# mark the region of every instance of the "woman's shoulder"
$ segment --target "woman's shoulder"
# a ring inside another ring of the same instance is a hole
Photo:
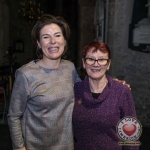
[[[74,66],[73,62],[72,62],[68,60],[63,59],[62,58],[61,63],[63,66],[67,66],[74,67]]]
[[[21,67],[16,70],[16,72],[22,72],[20,73],[26,74],[26,73],[31,71],[32,69],[32,71],[37,68],[38,68],[34,60],[30,62],[21,66]]]
[[[71,73],[75,71],[76,69],[74,65],[71,61],[62,59],[61,62],[59,69],[65,72]]]
[[[115,80],[113,77],[109,76],[107,76],[108,79],[110,83],[112,89],[121,91],[125,90],[126,92],[126,90],[129,91],[130,91],[130,90],[127,85],[124,85],[124,84],[120,82]]]
[[[83,95],[84,87],[84,82],[82,81],[78,82],[76,82],[74,86],[75,99],[79,99],[77,98],[81,97],[82,93]]]
[[[74,86],[74,87],[78,87],[83,86],[84,82],[85,81],[78,81],[80,82],[76,82]]]
[[[80,80],[80,81],[75,83],[74,87],[75,91],[82,91],[83,87],[84,89],[85,80],[84,78],[84,80]]]

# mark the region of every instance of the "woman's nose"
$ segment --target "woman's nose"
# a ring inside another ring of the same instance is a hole
[[[55,37],[51,37],[51,42],[50,40],[51,44],[55,44],[56,42],[56,41]]]
[[[95,61],[94,66],[99,66],[99,65],[98,61]]]

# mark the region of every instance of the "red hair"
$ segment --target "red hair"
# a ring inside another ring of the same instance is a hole
[[[92,42],[84,46],[82,53],[82,58],[85,59],[87,52],[91,49],[93,49],[92,53],[93,52],[97,52],[98,50],[104,53],[108,53],[108,59],[111,59],[110,50],[109,48],[105,43],[101,42]]]

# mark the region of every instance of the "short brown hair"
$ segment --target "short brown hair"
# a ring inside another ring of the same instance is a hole
[[[35,25],[32,30],[31,35],[33,42],[37,48],[37,55],[40,60],[43,56],[43,53],[41,49],[38,49],[37,41],[40,41],[40,32],[42,28],[46,25],[51,24],[53,23],[58,25],[59,26],[61,30],[65,40],[66,40],[66,43],[68,43],[68,42],[70,35],[70,28],[68,24],[63,18],[59,16],[54,16],[49,14],[46,14],[42,15],[40,19],[39,19]],[[64,52],[65,53],[67,49],[67,44],[66,45]]]

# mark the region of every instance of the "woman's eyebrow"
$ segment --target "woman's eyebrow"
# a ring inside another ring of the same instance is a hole
[[[49,34],[42,34],[41,37],[44,36],[49,36]]]
[[[57,33],[53,33],[56,34],[62,34],[62,32],[55,32]]]

